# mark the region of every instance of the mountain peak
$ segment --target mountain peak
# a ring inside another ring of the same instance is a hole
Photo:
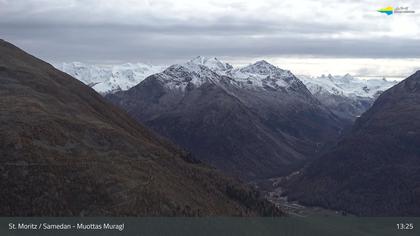
[[[264,69],[274,70],[279,69],[279,68],[273,65],[265,60],[262,60],[258,61],[251,65],[252,66],[260,68],[266,68]]]
[[[256,65],[262,65],[273,66],[275,66],[265,60],[260,60],[258,61],[257,61],[253,64]]]
[[[157,79],[164,83],[165,87],[178,90],[185,91],[187,87],[193,86],[198,87],[208,82],[215,83],[220,80],[222,74],[224,74],[224,71],[229,64],[223,63],[214,58],[197,57],[187,62],[182,64],[175,64],[170,66],[162,72],[155,75]]]
[[[192,62],[199,64],[204,64],[208,61],[217,61],[219,60],[215,57],[208,57],[202,56],[198,56],[194,58],[189,61]]]
[[[288,71],[286,71],[281,69],[271,64],[264,60],[261,60],[240,69],[241,72],[244,73],[248,73],[258,75],[265,75],[263,76],[269,75],[275,73],[283,73]]]
[[[304,86],[290,71],[281,69],[271,64],[264,60],[261,60],[247,66],[229,71],[227,74],[243,87],[254,89],[263,89],[267,90],[276,91],[280,89],[283,90],[285,89],[289,91],[302,91],[306,94],[309,94],[309,92]]]
[[[198,64],[196,65],[201,65],[205,66],[210,69],[217,72],[229,70],[233,68],[230,64],[226,63],[221,61],[215,57],[210,57],[198,56],[187,62],[189,63]]]

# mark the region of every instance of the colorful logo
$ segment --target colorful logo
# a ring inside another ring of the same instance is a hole
[[[378,11],[377,9],[378,12],[388,14],[386,15],[391,15],[395,12],[394,11],[393,7],[389,6],[388,7],[379,9]]]

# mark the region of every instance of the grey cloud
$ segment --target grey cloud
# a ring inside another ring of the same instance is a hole
[[[8,29],[5,39],[15,43],[49,61],[66,61],[83,60],[96,62],[117,60],[122,61],[148,61],[158,63],[166,63],[176,60],[185,60],[197,55],[212,55],[230,57],[253,57],[299,55],[306,55],[332,57],[393,58],[416,57],[420,56],[420,48],[417,40],[388,38],[350,40],[346,40],[300,37],[266,36],[261,38],[237,34],[226,35],[200,34],[187,34],[183,35],[176,31],[172,34],[159,32],[151,33],[149,31],[120,29],[119,27],[94,27],[80,28],[70,27],[65,29],[61,28],[40,28],[21,30]]]
[[[279,19],[275,21],[262,19],[250,19],[232,16],[217,17],[211,21],[203,21],[197,22],[189,20],[159,19],[152,18],[142,22],[106,22],[91,22],[80,19],[73,21],[53,20],[41,18],[33,19],[18,19],[14,20],[6,19],[0,19],[0,27],[4,29],[24,30],[29,29],[52,29],[63,28],[67,30],[82,29],[102,29],[107,28],[119,31],[131,31],[135,30],[145,33],[156,33],[182,35],[186,33],[198,35],[214,34],[221,35],[231,35],[231,34],[252,36],[261,34],[265,35],[284,34],[327,34],[343,32],[367,32],[372,29],[365,25],[348,24],[331,22],[317,22],[286,19]]]
[[[168,63],[185,60],[197,55],[214,55],[224,57],[270,57],[291,55],[327,57],[372,58],[420,58],[419,40],[402,37],[385,37],[337,39],[331,36],[344,33],[356,35],[367,34],[378,28],[377,24],[361,24],[357,22],[318,21],[317,17],[309,16],[274,18],[266,17],[262,11],[259,17],[234,14],[222,14],[210,19],[184,18],[175,18],[169,15],[144,12],[138,15],[130,13],[122,14],[113,13],[111,7],[102,12],[89,14],[89,9],[95,1],[90,1],[84,5],[78,0],[71,7],[43,10],[32,1],[21,1],[14,9],[4,10],[8,5],[0,5],[4,9],[0,11],[0,38],[4,38],[45,59],[54,62],[78,60],[96,62],[123,61],[139,61],[155,63]],[[233,3],[229,7],[247,8],[243,4]],[[25,14],[18,14],[22,9],[26,9]],[[326,4],[337,1],[325,0]],[[372,15],[366,18],[372,20]],[[315,12],[322,12],[321,8]]]

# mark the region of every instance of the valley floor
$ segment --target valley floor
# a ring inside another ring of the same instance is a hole
[[[278,207],[279,207],[289,215],[299,217],[327,216],[349,216],[349,214],[341,211],[337,211],[314,206],[305,206],[301,204],[296,201],[289,201],[287,196],[283,196],[283,189],[277,184],[285,177],[279,177],[277,178],[273,178],[263,181],[253,182],[252,185],[256,186],[265,196],[266,199]]]

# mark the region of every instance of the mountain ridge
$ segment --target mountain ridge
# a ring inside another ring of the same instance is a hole
[[[329,74],[328,76],[314,77],[298,76],[308,88],[315,97],[341,118],[353,121],[369,108],[371,107],[373,103],[380,94],[397,83],[396,81],[389,81],[385,79],[378,79],[364,80],[355,78],[349,74],[342,76],[333,76]]]
[[[357,119],[350,133],[344,137],[332,150],[306,166],[302,171],[285,182],[287,196],[292,200],[298,200],[306,204],[347,211],[356,215],[371,216],[416,216],[420,211],[420,188],[419,184],[420,176],[420,151],[419,147],[420,139],[420,71],[417,72],[381,94],[370,109]]]

